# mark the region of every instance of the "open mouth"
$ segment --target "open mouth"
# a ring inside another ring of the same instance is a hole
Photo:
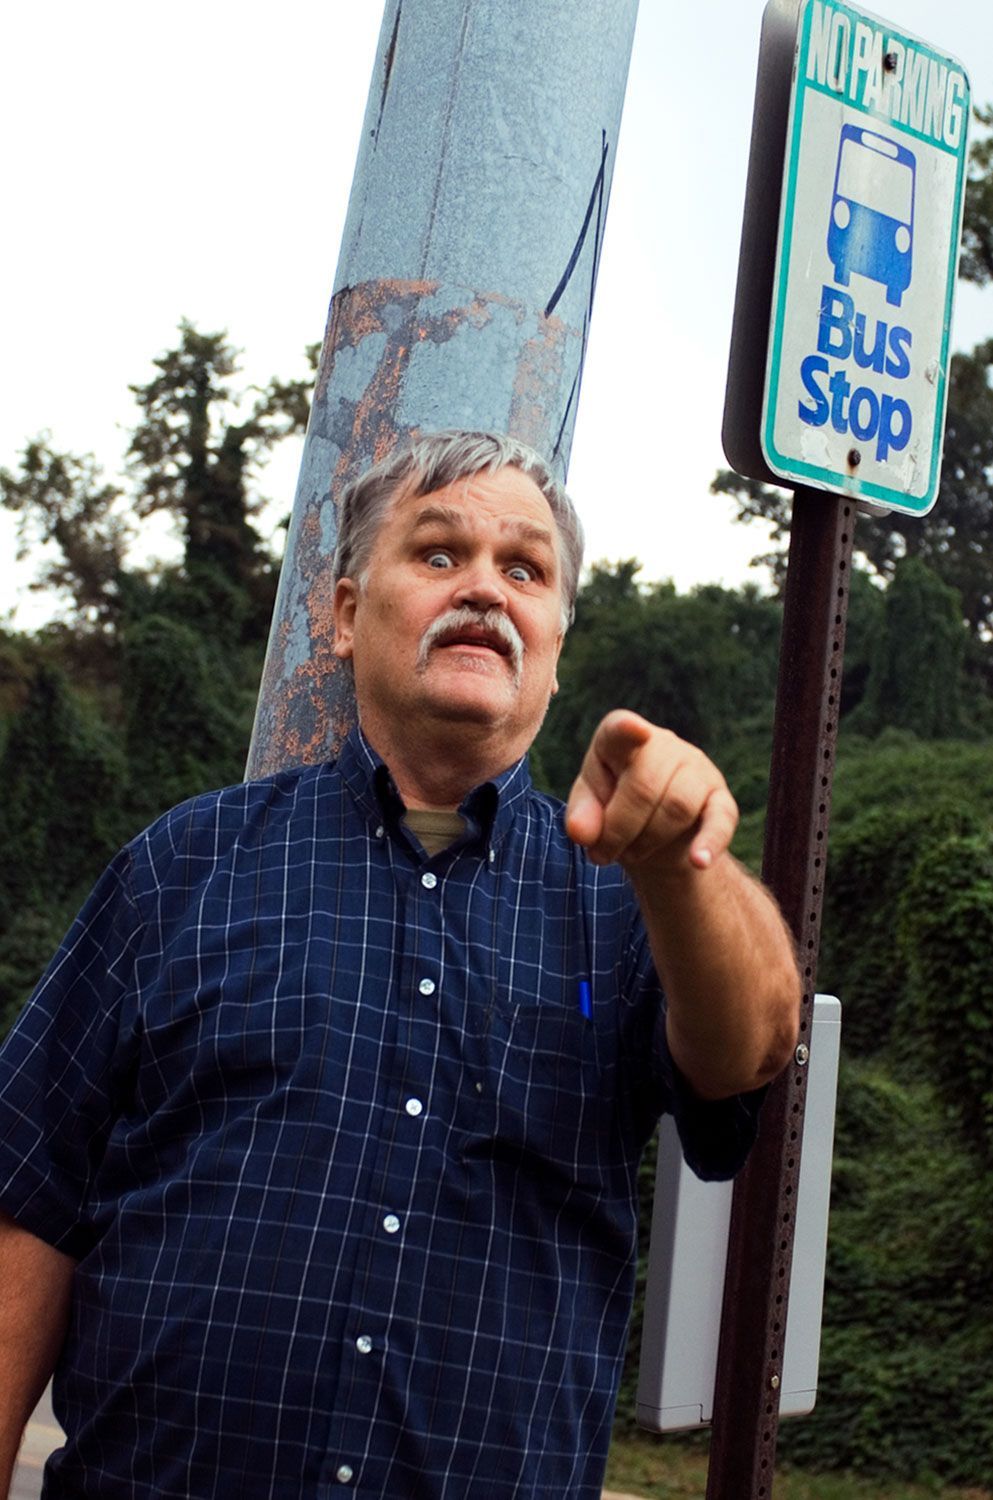
[[[445,635],[436,643],[438,647],[489,651],[505,657],[510,655],[509,645],[494,634],[485,631],[463,630]]]
[[[506,664],[517,687],[521,684],[524,649],[523,642],[512,623],[490,611],[491,618],[471,610],[452,610],[437,619],[424,633],[419,646],[416,667],[418,673],[427,670],[429,658],[437,649],[461,653],[466,667],[474,662],[480,670],[495,666],[498,660]]]

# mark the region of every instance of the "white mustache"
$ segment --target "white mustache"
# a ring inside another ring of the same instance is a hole
[[[467,605],[446,612],[431,623],[424,632],[419,645],[415,668],[420,673],[426,669],[430,652],[443,637],[472,629],[482,629],[495,638],[506,648],[512,669],[515,686],[520,686],[525,648],[521,636],[511,620],[500,610],[492,608],[480,611]]]

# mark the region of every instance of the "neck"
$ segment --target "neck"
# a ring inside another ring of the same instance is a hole
[[[456,811],[468,793],[476,786],[499,775],[518,760],[527,747],[523,746],[508,759],[506,747],[500,752],[487,745],[488,734],[473,735],[472,727],[463,723],[441,726],[436,734],[416,736],[392,732],[387,725],[361,717],[360,722],[364,737],[387,765],[404,804],[410,810]]]

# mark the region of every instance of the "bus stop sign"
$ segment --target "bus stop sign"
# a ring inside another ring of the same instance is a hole
[[[958,62],[866,13],[832,0],[804,0],[798,14],[761,423],[761,454],[773,475],[793,483],[842,493],[910,514],[923,514],[933,506],[938,486],[947,387],[951,315],[964,196],[969,102],[968,78]]]

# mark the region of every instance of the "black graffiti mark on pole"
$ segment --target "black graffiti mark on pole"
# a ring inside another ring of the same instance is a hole
[[[402,6],[402,0],[397,6],[391,38],[386,51],[384,62],[384,71],[378,115],[372,134],[373,140],[377,142],[390,83],[397,42]]]
[[[583,249],[595,205],[596,217],[587,309],[584,314],[579,360],[552,453],[552,460],[558,456],[567,424],[580,389],[600,255],[603,218],[606,165],[609,150],[606,131],[602,130],[601,159],[582,226],[565,271],[545,310],[546,317],[551,314],[566,289]]]
[[[581,255],[595,206],[597,213],[590,301],[592,306],[592,284],[595,280],[602,220],[603,197],[608,146],[605,131],[602,131],[602,148],[600,164],[593,186],[582,226],[562,277],[544,310],[546,318],[551,315],[565,291]]]

